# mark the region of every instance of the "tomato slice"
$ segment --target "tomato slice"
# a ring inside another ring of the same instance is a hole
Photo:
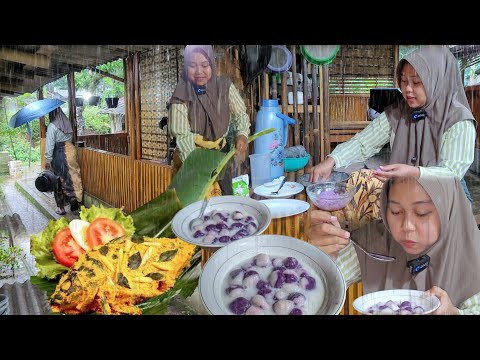
[[[77,260],[79,256],[85,252],[78,244],[73,238],[70,229],[67,227],[58,232],[54,239],[52,243],[52,249],[57,262],[67,267],[71,267]]]
[[[114,239],[125,235],[125,231],[123,226],[111,219],[107,218],[97,218],[90,224],[86,231],[86,240],[88,245],[92,248],[96,246],[104,244]]]

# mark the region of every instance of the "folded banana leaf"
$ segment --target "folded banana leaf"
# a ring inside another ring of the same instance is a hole
[[[133,217],[136,230],[136,234],[145,236],[156,237],[172,237],[171,222],[175,214],[182,208],[204,198],[209,188],[216,180],[219,174],[229,161],[235,155],[235,147],[230,152],[226,154],[217,150],[201,149],[196,149],[190,154],[174,177],[167,191],[129,214]],[[270,128],[254,134],[248,138],[248,143],[261,136],[270,133],[276,129]]]

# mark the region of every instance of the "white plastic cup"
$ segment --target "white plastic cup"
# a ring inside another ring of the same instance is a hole
[[[251,181],[252,189],[262,185],[267,182],[271,181],[271,153],[265,153],[263,154],[255,154],[249,155],[251,175]]]

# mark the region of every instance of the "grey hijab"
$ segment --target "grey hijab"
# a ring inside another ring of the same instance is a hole
[[[50,122],[54,124],[61,131],[66,134],[71,134],[73,133],[73,129],[70,122],[68,118],[63,112],[61,109],[62,108],[58,108],[53,110],[50,114]]]
[[[227,78],[216,76],[216,70],[214,52],[211,45],[187,45],[184,52],[184,70],[170,101],[170,103],[186,103],[188,110],[188,117],[191,129],[194,133],[202,135],[206,140],[213,141],[217,140],[225,134],[229,126],[230,115],[229,100],[229,88],[232,82]],[[212,69],[212,77],[205,86],[205,93],[200,95],[196,94],[194,84],[189,81],[187,75],[187,69],[191,56],[196,52],[203,54],[208,60]]]
[[[402,68],[407,61],[412,65],[421,79],[425,88],[427,100],[423,109],[427,114],[426,118],[417,122],[411,120],[412,109],[408,105],[404,99],[397,104],[387,107],[385,111],[389,122],[395,134],[395,138],[392,148],[390,163],[400,163],[417,166],[436,166],[440,161],[440,154],[442,143],[442,134],[457,122],[468,120],[476,122],[467,101],[460,72],[455,58],[447,47],[435,45],[423,47],[413,52],[400,61],[396,70],[397,81],[400,85]],[[416,161],[411,160],[415,157]]]
[[[354,232],[352,236],[364,245],[369,251],[395,256],[397,260],[390,262],[382,262],[369,258],[363,252],[356,250],[361,269],[364,294],[381,290],[405,288],[426,291],[436,284],[447,292],[454,305],[458,307],[461,303],[480,292],[480,234],[468,200],[458,179],[451,177],[442,177],[436,178],[430,177],[417,180],[431,198],[440,216],[441,228],[440,239],[424,253],[430,256],[430,264],[426,269],[415,275],[410,274],[405,262],[425,254],[412,256],[406,253],[401,246],[392,237],[386,219],[388,194],[393,180],[386,182],[382,189],[381,202],[381,214],[384,223],[377,221]]]

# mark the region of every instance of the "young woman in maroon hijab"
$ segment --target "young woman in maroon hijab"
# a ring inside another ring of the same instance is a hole
[[[230,151],[229,134],[234,138],[234,145],[238,153],[245,153],[248,147],[248,137],[250,130],[250,122],[244,102],[235,86],[228,78],[216,75],[215,56],[212,46],[208,45],[187,45],[184,52],[184,70],[170,101],[170,132],[176,139],[177,146],[173,161],[174,174],[191,152],[197,147],[220,150],[226,152]],[[231,172],[226,170],[224,179],[220,183],[221,190],[223,195],[232,195]]]
[[[451,177],[425,177],[418,179],[397,177],[386,182],[382,190],[381,199],[381,216],[383,221],[377,220],[351,233],[351,237],[371,252],[395,257],[395,261],[383,262],[369,257],[348,241],[350,234],[341,228],[337,220],[327,212],[313,211],[311,225],[307,232],[310,242],[331,255],[337,262],[348,284],[361,280],[364,293],[399,288],[422,290],[435,295],[440,299],[441,305],[435,314],[480,314],[480,234],[470,204],[458,179]],[[414,259],[423,259],[422,266],[415,268],[409,266]]]

